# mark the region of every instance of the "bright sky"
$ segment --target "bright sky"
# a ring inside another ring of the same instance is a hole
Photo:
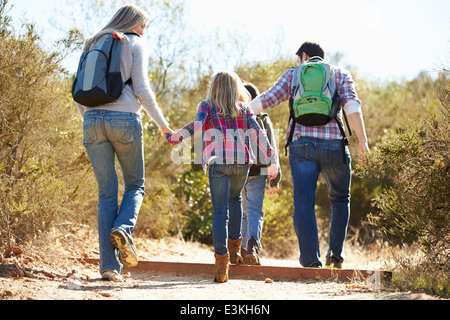
[[[276,38],[278,42],[273,44],[273,50],[293,59],[296,51],[304,41],[312,41],[320,43],[327,53],[343,52],[343,64],[355,66],[359,73],[371,79],[398,80],[414,78],[421,71],[429,72],[433,75],[437,71],[450,67],[450,0],[378,0],[374,1],[362,0],[322,0],[317,2],[297,0],[190,0],[186,2],[190,7],[188,21],[189,27],[201,33],[207,33],[218,28],[224,30],[241,26],[257,41],[252,41],[251,54],[256,56],[265,50],[272,50],[271,40]],[[11,13],[15,21],[21,19],[26,9],[25,17],[36,23],[44,31],[51,30],[48,20],[53,8],[64,3],[60,0],[13,0],[9,2],[16,7]]]

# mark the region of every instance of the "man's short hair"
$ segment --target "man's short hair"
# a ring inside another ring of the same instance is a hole
[[[324,60],[325,55],[324,51],[319,44],[310,42],[304,42],[299,49],[296,54],[300,57],[301,57],[303,52],[311,58],[314,57],[320,57]]]

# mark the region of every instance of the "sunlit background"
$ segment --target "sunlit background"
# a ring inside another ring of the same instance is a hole
[[[304,41],[312,41],[320,43],[328,53],[340,53],[342,64],[355,67],[361,75],[374,80],[400,80],[413,78],[423,71],[432,74],[449,66],[450,46],[450,2],[446,0],[380,0],[374,1],[344,0],[340,1],[324,0],[319,2],[282,0],[273,1],[263,0],[194,0],[185,2],[184,7],[186,29],[179,32],[189,31],[192,36],[202,36],[214,33],[226,40],[232,33],[247,43],[242,54],[248,60],[270,60],[279,56],[291,57],[295,63],[295,52]],[[61,27],[72,27],[73,19],[60,17],[56,26],[51,19],[55,9],[64,10],[67,0],[14,0],[9,2],[14,6],[11,13],[16,24],[25,20],[36,23],[48,42],[62,35]],[[233,68],[232,61],[216,62],[215,69]],[[107,22],[110,17],[99,16],[98,27]],[[76,68],[76,63],[68,63],[70,69]]]

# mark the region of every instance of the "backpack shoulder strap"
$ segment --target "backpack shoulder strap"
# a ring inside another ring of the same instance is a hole
[[[326,73],[326,83],[324,89],[324,94],[328,89],[331,95],[330,99],[333,96],[336,89],[336,82],[334,70],[331,66],[325,63],[322,63],[323,67]]]
[[[304,64],[300,65],[300,66],[293,68],[294,70],[292,77],[291,84],[291,96],[294,97],[298,94],[296,93],[300,93],[300,97],[303,94],[304,90],[303,85],[301,81],[302,69],[303,71]]]
[[[128,84],[128,86],[132,85],[133,82],[131,77],[129,77],[131,78],[126,81],[125,82],[125,86],[127,86]],[[123,34],[128,35],[133,35],[139,37],[140,37],[140,35],[134,32],[126,32]]]
[[[134,35],[140,37],[140,35],[134,32],[126,32],[123,34],[128,35]]]
[[[302,64],[301,66],[295,67],[293,73],[291,81],[291,93],[289,99],[289,107],[290,113],[288,125],[292,122],[291,128],[287,142],[285,146],[285,154],[287,157],[287,152],[288,148],[292,142],[296,124],[294,120],[295,116],[293,107],[294,99],[296,92],[301,85],[301,72],[303,68]]]
[[[337,118],[337,113],[339,110],[340,101],[339,93],[337,90],[336,77],[336,73],[335,68],[331,65],[327,65],[327,67],[330,71],[330,77],[327,88],[328,88],[329,92],[331,95],[333,105],[333,109],[334,109],[330,115],[330,118],[335,119],[338,124],[339,125],[340,125],[339,121]],[[352,136],[352,132],[350,126],[348,122],[347,116],[344,110],[342,110],[345,122],[347,126],[349,133],[350,136]],[[340,131],[343,132],[343,130]]]

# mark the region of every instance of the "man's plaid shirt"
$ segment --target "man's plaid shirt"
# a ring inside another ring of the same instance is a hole
[[[250,107],[255,114],[267,109],[272,108],[287,100],[291,97],[291,84],[294,68],[286,71],[279,79],[272,88],[265,92],[250,103]],[[346,70],[335,67],[336,77],[336,84],[337,90],[341,99],[341,108],[344,107],[348,114],[360,112],[361,102],[358,98],[355,88],[355,85],[350,73]],[[329,140],[339,140],[343,138],[335,120],[331,120],[327,125],[322,126],[308,127],[296,123],[293,140],[296,141],[298,137],[303,136]],[[286,142],[291,130],[292,120],[288,126]],[[337,118],[342,125],[342,112],[339,112]]]

